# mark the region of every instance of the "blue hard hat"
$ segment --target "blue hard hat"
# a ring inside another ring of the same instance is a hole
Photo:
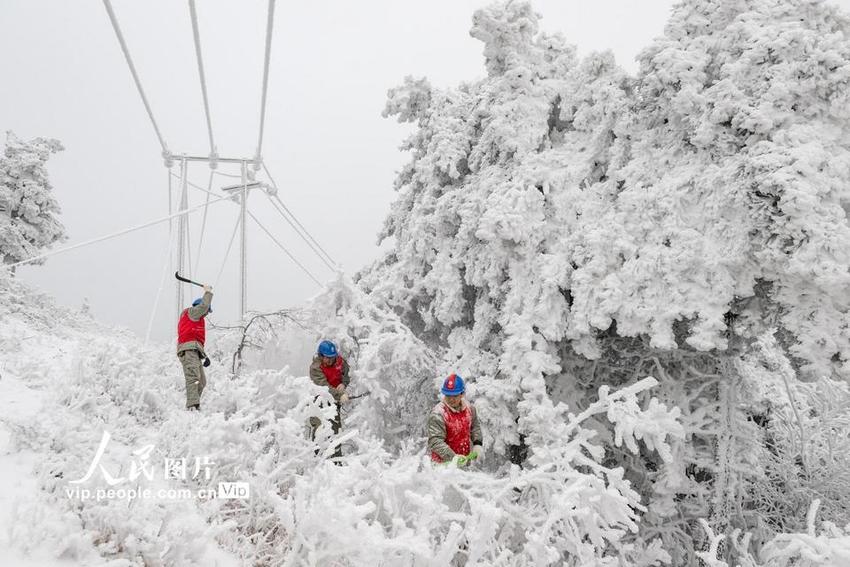
[[[201,304],[202,302],[203,304],[203,300],[202,298],[198,298],[193,301],[192,306],[196,306]],[[212,313],[213,310],[211,304],[208,311],[210,313]]]
[[[319,344],[318,349],[318,353],[319,355],[332,358],[338,355],[337,347],[332,341],[324,340]]]
[[[445,379],[441,388],[442,395],[455,396],[465,393],[465,384],[463,378],[459,375],[453,373]]]

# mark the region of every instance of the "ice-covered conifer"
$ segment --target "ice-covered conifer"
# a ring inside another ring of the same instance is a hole
[[[4,264],[12,264],[36,255],[43,249],[64,238],[65,229],[58,219],[60,208],[53,194],[46,167],[50,155],[64,149],[59,141],[53,139],[37,138],[27,142],[21,140],[8,131],[4,155],[0,157],[0,257]],[[43,263],[42,259],[33,263]]]
[[[623,74],[609,54],[591,54],[580,62],[561,38],[537,32],[537,17],[527,4],[508,1],[481,10],[475,16],[471,35],[482,40],[488,77],[453,89],[438,89],[413,78],[391,92],[386,113],[419,126],[405,144],[413,158],[397,178],[398,195],[383,232],[395,242],[385,258],[360,278],[365,287],[403,313],[411,327],[443,343],[459,370],[477,375],[497,431],[496,449],[516,443],[524,426],[519,404],[544,392],[542,377],[560,373],[565,347],[592,360],[600,355],[599,337],[607,331],[623,337],[648,337],[652,348],[724,352],[731,338],[752,337],[776,325],[785,348],[806,372],[822,375],[845,370],[845,353],[850,352],[848,318],[850,229],[845,212],[850,161],[847,108],[850,49],[847,21],[832,6],[807,0],[779,4],[758,0],[729,3],[695,0],[677,6],[663,35],[641,55],[641,70],[635,79]]]

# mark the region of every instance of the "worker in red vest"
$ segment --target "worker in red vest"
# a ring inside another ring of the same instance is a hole
[[[310,378],[316,385],[328,387],[329,391],[336,403],[336,418],[331,423],[334,434],[340,433],[341,425],[340,405],[348,403],[349,399],[346,389],[350,382],[349,367],[348,363],[339,353],[335,344],[327,339],[319,344],[317,352],[313,359],[309,369]],[[311,431],[311,440],[322,421],[318,417],[310,417]],[[336,456],[342,456],[338,447]]]
[[[465,399],[465,383],[460,375],[452,374],[445,379],[441,388],[442,400],[433,409],[429,415],[427,425],[427,446],[431,453],[431,458],[434,462],[441,463],[455,461],[460,467],[475,459],[483,459],[484,454],[482,445],[483,441],[480,423],[475,407]]]
[[[177,331],[177,355],[182,365],[184,373],[186,390],[186,407],[191,410],[200,410],[200,397],[206,384],[206,379],[203,367],[209,366],[210,362],[204,351],[205,335],[205,316],[212,312],[211,303],[213,294],[210,286],[204,285],[204,296],[195,300],[190,308],[184,309],[178,320]]]

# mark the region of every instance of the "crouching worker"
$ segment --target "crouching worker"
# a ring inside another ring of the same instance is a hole
[[[442,401],[435,406],[429,415],[427,425],[427,446],[431,453],[431,459],[438,463],[446,463],[455,460],[458,466],[463,466],[475,459],[483,459],[482,437],[481,428],[476,409],[464,398],[465,386],[463,378],[456,374],[452,374],[445,379],[441,388]]]
[[[317,353],[314,357],[309,369],[309,375],[315,385],[327,387],[335,402],[336,410],[336,416],[331,421],[333,434],[338,434],[341,429],[341,416],[340,409],[342,404],[348,403],[349,399],[346,389],[350,382],[349,367],[348,363],[339,353],[336,346],[333,342],[325,340],[319,344]],[[320,418],[310,416],[311,440],[314,440],[316,431],[321,424]],[[334,453],[335,458],[341,456],[341,450],[339,445]]]
[[[205,316],[211,312],[212,287],[204,285],[204,296],[195,300],[190,308],[184,309],[179,318],[177,328],[177,356],[180,361],[184,372],[186,392],[186,407],[191,410],[200,410],[200,397],[206,385],[206,379],[203,367],[209,366],[210,362],[204,351],[205,335]]]

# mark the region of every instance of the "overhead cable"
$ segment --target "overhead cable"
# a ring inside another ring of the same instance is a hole
[[[293,262],[299,267],[319,286],[323,286],[323,284],[286,249],[250,211],[246,212],[258,225]],[[232,196],[220,196],[216,193],[205,189],[191,182],[187,181],[187,186],[219,198],[215,201],[211,201],[211,203],[215,202],[221,199],[232,199]]]
[[[145,93],[128,48],[125,41],[113,9],[110,0],[103,0],[106,9],[114,30],[137,88],[149,117],[160,143],[162,150],[162,156],[165,160],[167,165],[171,164],[172,155],[160,131]]]
[[[217,161],[218,155],[214,140],[210,109],[208,101],[208,97],[202,55],[197,14],[195,0],[189,0],[189,4],[192,24],[195,49],[204,106],[210,146],[210,166],[213,170],[217,165]]]
[[[275,0],[269,0],[268,7],[266,36],[264,66],[261,101],[258,142],[256,154],[254,162],[254,168],[259,169],[259,165],[262,161],[262,149],[264,130],[268,84],[273,28]]]
[[[206,205],[200,205],[189,209],[185,209],[158,219],[101,237],[85,241],[74,245],[40,254],[15,263],[3,266],[8,269],[14,268],[20,265],[26,264],[61,253],[117,237],[158,224],[203,208]],[[221,197],[210,202],[211,205],[230,197]]]
[[[283,202],[279,196],[279,189],[271,173],[264,162],[262,166],[274,189],[274,196],[270,195],[270,199],[273,198],[277,201],[282,209],[291,217],[294,222],[312,242],[312,244],[308,243],[322,260],[322,254],[328,261],[323,260],[327,265],[329,260],[331,265],[328,266],[332,271],[337,271],[339,265],[326,251],[292,212]],[[281,213],[288,222],[292,223]]]
[[[292,255],[271,233],[249,210],[248,214],[257,224],[271,239],[279,248],[319,286],[322,287],[323,285],[315,276]]]

